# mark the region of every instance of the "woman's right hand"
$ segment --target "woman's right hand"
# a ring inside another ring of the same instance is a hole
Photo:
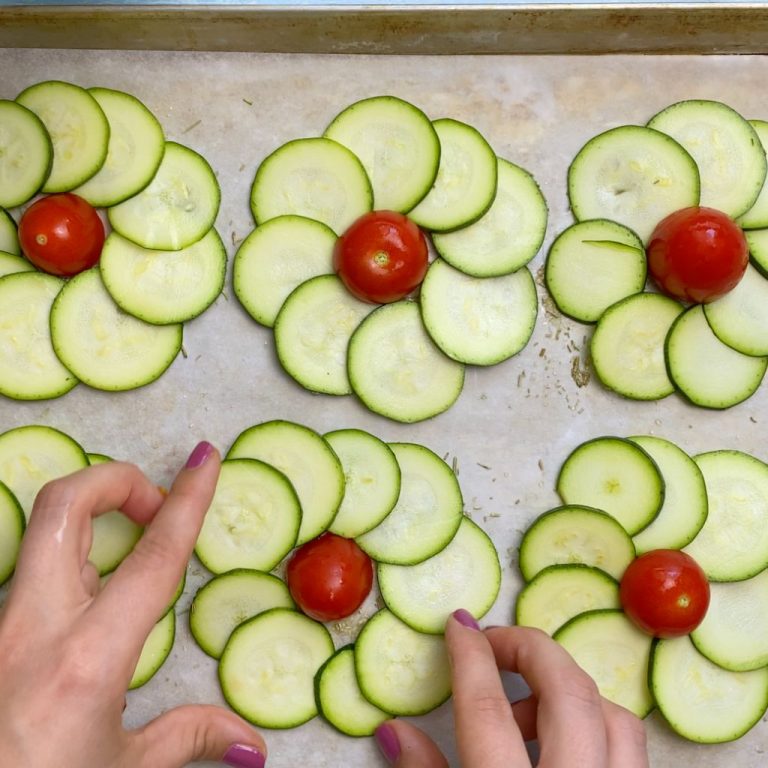
[[[531,763],[524,741],[538,739],[541,768],[648,768],[645,730],[642,721],[625,709],[601,697],[595,684],[562,647],[540,630],[521,627],[495,627],[482,632],[470,614],[460,609],[448,619],[445,636],[452,668],[454,717],[457,750],[462,768],[530,768]],[[404,721],[392,720],[379,727],[375,736],[384,755],[395,768],[445,768],[447,761],[432,740],[418,728]],[[511,704],[503,689],[499,669],[519,673],[531,689],[531,696]]]

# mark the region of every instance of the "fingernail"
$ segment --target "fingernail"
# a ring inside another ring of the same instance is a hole
[[[222,759],[225,764],[234,768],[264,768],[266,758],[257,748],[241,744],[233,744],[229,748]]]
[[[398,738],[394,728],[388,723],[384,723],[376,728],[374,735],[378,746],[383,755],[389,763],[394,764],[400,755],[401,750]]]
[[[185,468],[190,469],[196,469],[203,465],[213,452],[214,450],[213,446],[208,441],[201,441],[195,448],[190,455],[185,465]]]
[[[464,626],[479,631],[480,627],[474,616],[465,609],[461,608],[453,612],[454,619]]]

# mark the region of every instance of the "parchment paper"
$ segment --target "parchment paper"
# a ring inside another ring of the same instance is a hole
[[[225,451],[241,430],[272,417],[295,420],[322,432],[343,427],[364,428],[384,439],[424,443],[457,467],[468,514],[492,534],[505,568],[502,592],[483,623],[508,623],[520,581],[514,557],[521,533],[534,517],[559,502],[553,488],[558,466],[579,442],[600,435],[654,434],[667,437],[692,454],[718,448],[738,448],[768,460],[765,431],[768,414],[768,382],[745,404],[721,413],[694,408],[675,395],[657,403],[628,402],[604,391],[589,375],[584,342],[590,329],[552,313],[539,279],[540,311],[533,340],[518,357],[490,369],[468,369],[464,391],[454,408],[428,422],[404,427],[369,413],[351,397],[312,396],[283,374],[275,358],[271,333],[255,324],[239,306],[229,286],[212,308],[185,328],[185,357],[180,356],[160,380],[144,389],[120,394],[99,393],[81,385],[63,398],[39,404],[0,400],[0,430],[35,422],[58,427],[79,440],[86,450],[136,462],[159,483],[168,483],[198,439],[208,439]],[[571,222],[564,183],[569,162],[587,139],[612,126],[645,122],[660,109],[681,98],[710,98],[724,101],[749,118],[768,118],[765,59],[757,57],[373,57],[231,54],[0,50],[0,98],[12,98],[30,83],[54,78],[130,91],[159,117],[168,137],[202,152],[217,172],[224,196],[217,224],[231,254],[253,226],[248,206],[249,187],[259,161],[286,140],[319,134],[344,106],[366,96],[390,93],[414,102],[433,118],[448,116],[471,123],[484,134],[498,154],[533,172],[549,202],[550,218],[546,244],[531,266],[536,275],[552,238]],[[208,577],[194,560],[179,605],[178,637],[170,659],[151,682],[129,696],[126,723],[137,726],[173,705],[190,702],[222,703],[213,662],[190,640],[185,613],[196,588]],[[266,732],[271,768],[384,765],[371,739],[347,739],[317,719],[293,732]],[[671,733],[656,714],[647,721],[652,766],[659,768],[765,765],[768,731],[765,720],[736,743],[718,746],[691,745]],[[416,721],[435,737],[455,765],[450,704]],[[359,619],[335,635],[338,645],[354,637]]]

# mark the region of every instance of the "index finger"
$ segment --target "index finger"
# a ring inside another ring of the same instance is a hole
[[[457,746],[462,765],[468,768],[530,768],[531,764],[524,743],[502,684],[491,646],[471,615],[462,609],[452,614],[447,623],[445,636],[452,672],[452,690]]]
[[[605,766],[608,760],[607,737],[600,694],[593,680],[579,667],[566,650],[540,630],[522,627],[506,627],[486,629],[486,635],[493,649],[498,667],[521,674],[538,702],[537,719],[537,730],[540,749],[540,764],[545,765],[576,765]]]
[[[150,519],[160,505],[163,497],[155,485],[134,465],[121,462],[110,463],[86,468],[46,484],[36,498],[19,555],[13,589],[29,594],[30,590],[35,590],[34,599],[29,601],[49,611],[52,605],[69,608],[73,600],[82,599],[81,573],[88,556],[92,540],[91,518],[117,508],[137,523],[143,524]]]
[[[103,633],[104,629],[120,627],[120,633],[113,633],[116,658],[135,659],[153,626],[166,611],[184,573],[215,490],[220,464],[218,452],[206,441],[196,447],[185,466],[179,473],[162,505],[131,552],[116,570],[90,609],[95,634]]]

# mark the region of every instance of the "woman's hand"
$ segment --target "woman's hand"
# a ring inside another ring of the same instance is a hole
[[[219,455],[209,443],[199,444],[166,496],[133,465],[115,462],[92,467],[46,485],[37,497],[19,556],[15,576],[0,617],[0,765],[51,768],[177,768],[195,760],[221,760],[239,768],[262,768],[266,751],[262,738],[247,724],[228,710],[212,706],[186,706],[168,711],[139,730],[126,731],[121,723],[126,691],[148,633],[166,611],[186,567],[215,488],[219,472]],[[117,507],[146,530],[135,548],[100,591],[97,571],[87,559],[91,544],[91,518]]]
[[[644,724],[628,711],[602,698],[594,682],[573,660],[565,650],[541,631],[524,627],[491,628],[482,633],[473,617],[465,611],[457,611],[446,623],[446,640],[452,667],[455,734],[461,765],[465,768],[530,768],[531,764],[524,742],[536,738],[540,744],[540,768],[648,768]],[[445,768],[447,762],[434,743],[422,732],[405,721],[395,720],[380,726],[376,735],[380,748],[391,764],[399,768]],[[498,669],[520,673],[532,691],[531,696],[511,705],[502,687]]]

